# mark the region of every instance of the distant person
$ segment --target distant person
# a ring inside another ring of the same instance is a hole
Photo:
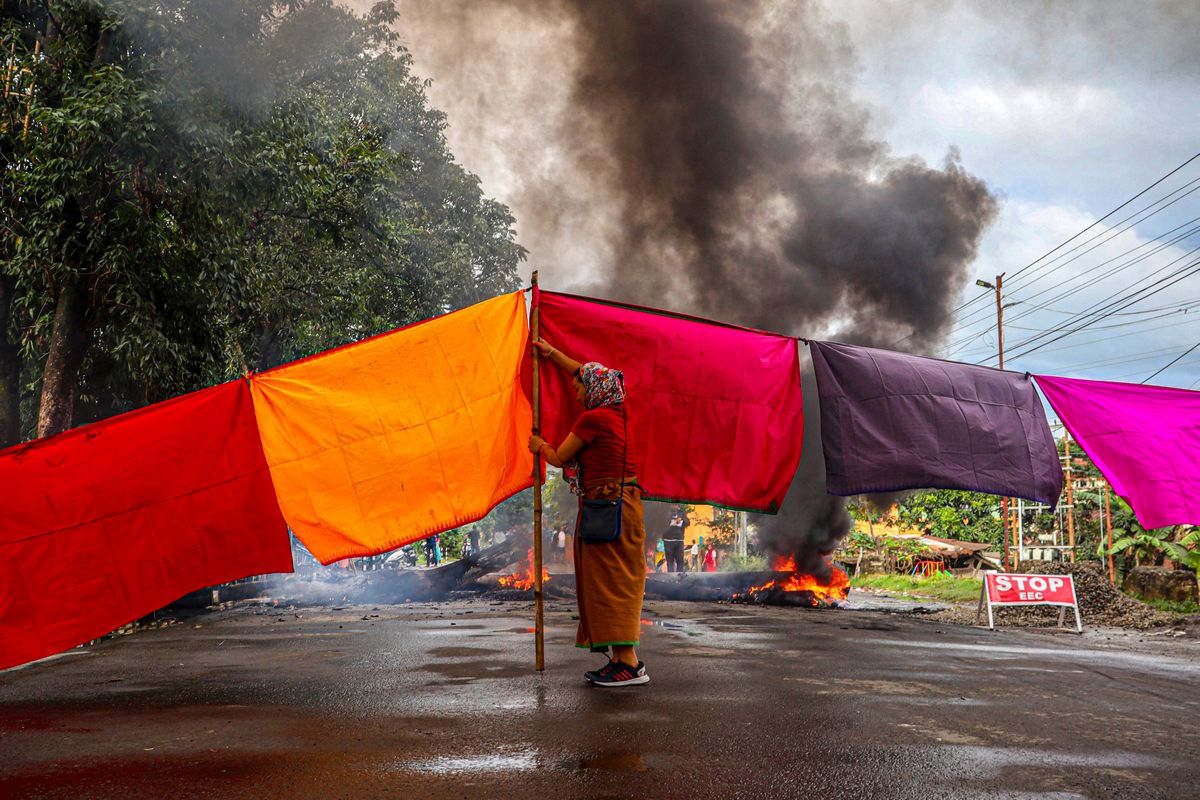
[[[620,501],[620,535],[610,541],[584,541],[578,529],[574,549],[579,623],[575,645],[597,652],[613,651],[609,663],[597,670],[585,673],[585,679],[596,686],[613,687],[647,684],[649,677],[636,651],[641,632],[640,618],[646,577],[642,491],[637,482],[638,451],[629,445],[636,437],[630,432],[623,373],[595,362],[581,364],[540,338],[533,344],[540,355],[572,378],[577,400],[585,407],[558,448],[534,435],[529,438],[529,449],[555,467],[569,466],[566,473],[574,491],[582,499]]]
[[[708,545],[704,555],[704,572],[713,572],[717,571],[718,559],[717,553],[711,541]]]
[[[566,551],[567,543],[567,534],[565,526],[560,524],[555,533],[555,553],[558,563],[564,564],[567,563]]]
[[[480,535],[477,527],[473,527],[468,534],[468,545],[472,556],[478,555],[480,551]]]
[[[438,539],[438,535],[435,534],[425,539],[425,546],[426,566],[431,567],[435,567],[439,565],[440,561],[440,549]]]
[[[662,536],[662,540],[667,569],[667,571],[672,573],[685,571],[684,552],[684,543],[686,529],[690,523],[685,508],[681,505],[677,505],[673,511],[666,530]]]

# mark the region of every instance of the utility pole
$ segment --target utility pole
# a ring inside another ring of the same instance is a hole
[[[997,317],[998,350],[999,364],[999,368],[1004,370],[1004,346],[1003,323],[1002,283],[1005,272],[996,277],[995,290]]]
[[[994,288],[996,301],[998,356],[998,365],[1000,369],[1004,369],[1003,307],[1002,298],[1002,282],[1005,272],[996,277]],[[1004,566],[1006,571],[1011,571],[1010,552],[1010,532],[1014,530],[1009,515],[1009,498],[1005,497],[1001,501],[1003,517],[1005,521],[1004,526],[1005,545],[1004,558]]]
[[[997,320],[998,364],[1000,369],[1004,369],[1003,309],[1002,294],[1002,284],[1005,273],[997,275],[994,284],[981,280],[976,280],[976,285],[989,289],[993,289],[995,293]],[[1010,554],[1010,532],[1012,525],[1009,514],[1009,501],[1008,497],[1001,497],[1001,505],[1003,532],[1003,567],[1005,571],[1011,571]]]
[[[1108,567],[1110,582],[1115,586],[1115,573],[1114,556],[1112,552],[1113,541],[1112,536],[1111,506],[1110,501],[1110,485],[1106,480],[1105,485],[1105,520],[1107,533],[1108,555]]]
[[[1073,514],[1073,482],[1070,449],[1070,433],[1064,428],[1065,474],[1066,480],[1067,504],[1068,542],[1070,549],[1070,561],[1075,562],[1075,532]]]

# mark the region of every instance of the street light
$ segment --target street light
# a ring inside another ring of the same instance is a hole
[[[997,320],[998,346],[999,368],[1004,369],[1003,332],[1003,312],[1004,306],[1002,302],[1002,284],[1004,272],[996,277],[995,284],[989,282],[978,278],[974,283],[979,287],[994,291],[996,296]]]

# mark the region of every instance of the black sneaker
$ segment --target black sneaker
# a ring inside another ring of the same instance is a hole
[[[594,673],[587,673],[586,676],[593,685],[604,687],[630,686],[646,684],[650,680],[643,661],[634,667],[619,661],[610,661],[609,664]]]
[[[605,670],[609,668],[613,663],[611,656],[607,652],[607,646],[603,649],[593,648],[591,652],[602,653],[607,657],[607,663],[599,669],[585,672],[584,675],[586,681],[595,682]]]

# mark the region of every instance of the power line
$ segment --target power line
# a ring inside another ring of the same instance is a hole
[[[1136,378],[1144,373],[1144,369],[1140,369],[1134,371],[1110,378],[1112,380],[1118,380],[1125,381],[1132,378]],[[1185,364],[1195,364],[1200,365],[1200,360],[1197,360],[1197,355],[1193,353],[1193,356],[1180,363]]]
[[[1027,338],[1013,345],[1013,349],[1018,349],[1059,331],[1087,317],[1092,310],[1101,305],[1120,296],[1125,291],[1153,278],[1165,270],[1200,250],[1200,246],[1168,262],[1155,271],[1135,282],[1124,290],[1116,292],[1094,303],[1080,312],[1076,312],[1072,318],[1062,321],[1058,324],[1036,335]],[[992,328],[989,326],[978,334],[971,337],[953,342],[949,345],[951,352],[958,352]],[[1012,319],[1020,319],[1023,315],[1018,314]],[[1062,297],[1048,301],[1052,302]],[[1107,274],[1098,279],[1102,280]],[[1121,313],[1117,311],[1111,315]],[[1139,292],[1146,290],[1142,288]]]
[[[1092,285],[1108,278],[1123,270],[1138,264],[1199,232],[1200,226],[1195,227],[1164,242],[1149,252],[1118,265],[1098,277],[1092,277]],[[1159,240],[1176,232],[1181,228],[1196,222],[1200,222],[1199,216],[1134,247],[1124,251],[1096,265],[1093,269],[1098,269],[1135,252]],[[1045,305],[1057,302],[1081,291],[1083,287],[1078,287],[1045,299]],[[1084,273],[1066,279],[1043,290],[1042,295],[1066,284],[1089,276]],[[1024,318],[1035,311],[1029,310],[1016,313],[1012,318],[1013,321]],[[958,342],[952,342],[950,346],[956,346]]]
[[[1040,290],[1039,294],[1044,295],[1070,283],[1090,279],[1088,285],[1093,285],[1141,263],[1166,250],[1190,238],[1200,231],[1199,224],[1160,243],[1149,251],[1120,262],[1099,276],[1094,275],[1094,272],[1159,241],[1160,237],[1149,240],[1094,265],[1089,272],[1076,274]],[[1076,286],[1046,299],[1046,304],[1057,302],[1083,290],[1084,286]],[[1190,225],[1200,221],[1200,216],[1183,224]],[[1021,312],[1018,316],[1028,316],[1033,310]],[[1164,233],[1163,236],[1177,232],[1177,228]]]
[[[1170,171],[1065,241],[1015,272],[1009,279],[1013,280],[1055,252],[1081,236],[1091,229],[1180,171],[1192,162],[1200,158],[1200,151]],[[982,300],[982,295],[965,301],[952,311],[952,315]],[[915,336],[915,331],[890,344],[894,347]],[[1176,189],[1172,194],[1180,190]]]
[[[1183,314],[1195,306],[1179,306],[1173,310],[1136,320],[1132,320],[1095,327],[1093,330],[1107,330],[1135,326],[1153,321]],[[1039,332],[1045,330],[1044,328],[1005,324],[1006,330],[1012,329],[1017,330]],[[1132,312],[1116,312],[1111,316],[1125,316],[1151,313],[1155,310],[1147,310]]]
[[[1047,304],[1062,300],[1123,271],[1139,264],[1200,232],[1200,224],[1164,242],[1148,252],[1119,264],[1101,275],[1093,276],[1087,273],[1081,273],[1066,279],[1041,291],[1044,294],[1068,283],[1090,278],[1090,283],[1085,286],[1075,287],[1046,300]],[[1158,236],[1096,265],[1091,269],[1097,270],[1158,240]],[[1014,315],[1014,319],[1019,319],[1034,313],[1034,310],[1027,310]],[[1200,216],[1183,224],[1188,225],[1200,221]],[[1173,233],[1179,227],[1165,233]]]
[[[1079,237],[1169,178],[1200,157],[1200,153],[1196,153],[1176,167],[1131,197],[1066,240],[1015,272],[1009,278],[1011,288],[1013,281],[1043,260]],[[1118,225],[1122,224],[1140,213],[1157,205],[1173,195],[1197,183],[1200,179],[1194,179],[1161,198],[1119,221]],[[979,295],[965,301],[953,310],[951,314],[956,314],[967,307],[982,301],[985,296]],[[1195,191],[1193,189],[1137,222],[1141,222],[1156,214]],[[964,320],[959,321],[959,326],[974,321],[980,313],[986,310],[981,308],[974,311]],[[1095,236],[1065,253],[1061,254],[1043,266],[1044,267],[1095,239]],[[894,342],[892,346],[900,344],[915,335],[912,333]],[[1113,234],[1109,240],[1117,235]]]
[[[1054,342],[1088,327],[1093,324],[1111,316],[1111,312],[1105,313],[1115,306],[1117,311],[1121,310],[1154,295],[1199,272],[1195,267],[1200,264],[1200,260],[1192,262],[1169,276],[1170,282],[1161,285],[1151,291],[1149,286],[1135,292],[1133,297],[1122,305],[1117,305],[1126,299],[1121,297],[1108,306],[1095,311],[1091,322],[1083,322],[1076,327],[1066,331],[1042,344],[1011,355],[1010,359],[1028,355]],[[1057,330],[1064,330],[1066,326],[1060,326]],[[1080,318],[1086,317],[1086,313],[1081,313]],[[1055,332],[1051,330],[1047,334]]]
[[[1126,338],[1132,335],[1126,331],[1106,336],[1044,349],[1044,353],[1058,352],[1083,347],[1093,346],[1102,342]],[[1193,327],[1198,323],[1193,319],[1177,319],[1167,324],[1155,326],[1137,332],[1137,334],[1144,334],[1186,326]],[[1114,328],[1138,325],[1168,317],[1182,317],[1187,312],[1173,312],[1173,313],[1152,318],[1113,325],[1094,327],[1092,331],[1109,330]],[[984,358],[991,358],[990,345],[988,350],[979,352],[977,357]],[[964,357],[969,357],[970,347],[960,351]]]
[[[1184,253],[1159,267],[1159,268],[1117,291],[1093,303],[1089,306],[1075,314],[1073,319],[1064,320],[1039,334],[1026,338],[1013,347],[1018,348],[1032,343],[1090,316],[1110,309],[1125,296],[1132,296],[1147,290],[1148,286],[1132,291],[1135,287],[1150,281],[1161,273],[1169,269],[1200,251],[1200,244],[1191,250]],[[1115,301],[1097,311],[1093,310],[1110,301]]]
[[[1134,201],[1200,157],[1200,151],[1169,172],[1083,229],[1067,240],[1015,272],[1010,279],[1014,279],[1057,250],[1069,243]]]
[[[1200,303],[1200,296],[1190,300],[1138,311],[1120,312],[1113,315],[1120,316],[1130,316],[1157,312],[1190,308]],[[1050,308],[1048,305],[1038,305],[1034,306],[1039,310],[1071,316],[1076,315],[1078,312],[1074,310],[1067,310]],[[1122,325],[1135,323],[1121,323]],[[1042,330],[1039,328],[1031,330]]]
[[[1145,379],[1141,381],[1143,385],[1172,366],[1180,361],[1186,356],[1200,347],[1200,341],[1199,341],[1183,353]]]

